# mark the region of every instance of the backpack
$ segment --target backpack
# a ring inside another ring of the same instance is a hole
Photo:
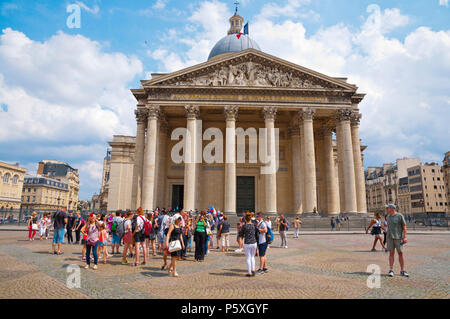
[[[270,227],[266,225],[267,230],[266,237],[266,241],[268,244],[272,244],[274,239],[274,235]]]
[[[290,226],[290,224],[288,220],[286,220],[287,226],[286,227],[286,231],[288,231]]]
[[[115,232],[115,234],[119,237],[123,237],[123,236],[125,232],[125,223],[126,219],[124,218],[123,218],[117,223],[116,221],[115,223],[117,226]]]
[[[117,227],[118,225],[116,220],[114,220],[111,226],[111,230],[112,232],[116,232],[117,231]]]
[[[152,226],[149,220],[142,217],[141,218],[143,219],[144,223],[143,230],[145,235],[150,235],[152,227]]]
[[[134,233],[137,227],[137,216],[139,215],[134,214],[136,215],[133,215],[132,221],[131,223],[132,229],[132,233]]]

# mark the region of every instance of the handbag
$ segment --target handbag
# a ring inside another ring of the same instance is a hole
[[[38,225],[36,224],[32,224],[32,230],[36,230],[37,232],[38,228]]]
[[[182,248],[180,240],[175,240],[170,242],[169,241],[169,245],[168,250],[170,253],[175,252],[182,250]]]

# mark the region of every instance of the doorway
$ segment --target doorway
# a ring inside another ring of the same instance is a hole
[[[237,204],[236,211],[238,215],[242,215],[243,211],[248,211],[255,212],[255,176],[237,176],[237,191],[236,198]]]
[[[171,207],[174,209],[180,210],[183,209],[184,201],[184,185],[172,185],[172,200]]]

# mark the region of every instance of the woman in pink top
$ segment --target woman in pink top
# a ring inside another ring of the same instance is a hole
[[[85,269],[89,269],[90,265],[90,254],[92,250],[94,257],[94,265],[93,270],[97,269],[98,259],[97,251],[99,244],[100,228],[100,224],[92,214],[91,215],[88,220],[86,227],[87,238],[86,241],[86,264]]]

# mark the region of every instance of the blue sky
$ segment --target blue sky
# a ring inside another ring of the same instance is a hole
[[[234,1],[115,0],[53,1],[6,0],[0,3],[0,160],[19,163],[35,173],[38,161],[44,159],[63,160],[80,169],[80,199],[88,199],[99,189],[102,163],[107,145],[113,134],[135,135],[134,109],[136,104],[128,89],[139,87],[139,80],[148,78],[151,72],[168,72],[206,61],[210,49],[228,30],[228,19],[234,10]],[[362,105],[361,139],[369,146],[365,154],[365,165],[380,165],[404,156],[420,157],[422,161],[441,161],[444,153],[450,149],[448,124],[450,119],[450,5],[446,0],[367,1],[363,0],[294,0],[274,1],[246,0],[241,2],[239,12],[250,24],[250,34],[264,51],[331,76],[345,76],[360,87],[360,91],[368,94]],[[67,25],[67,6],[75,3],[81,7],[81,28],[70,29]]]

